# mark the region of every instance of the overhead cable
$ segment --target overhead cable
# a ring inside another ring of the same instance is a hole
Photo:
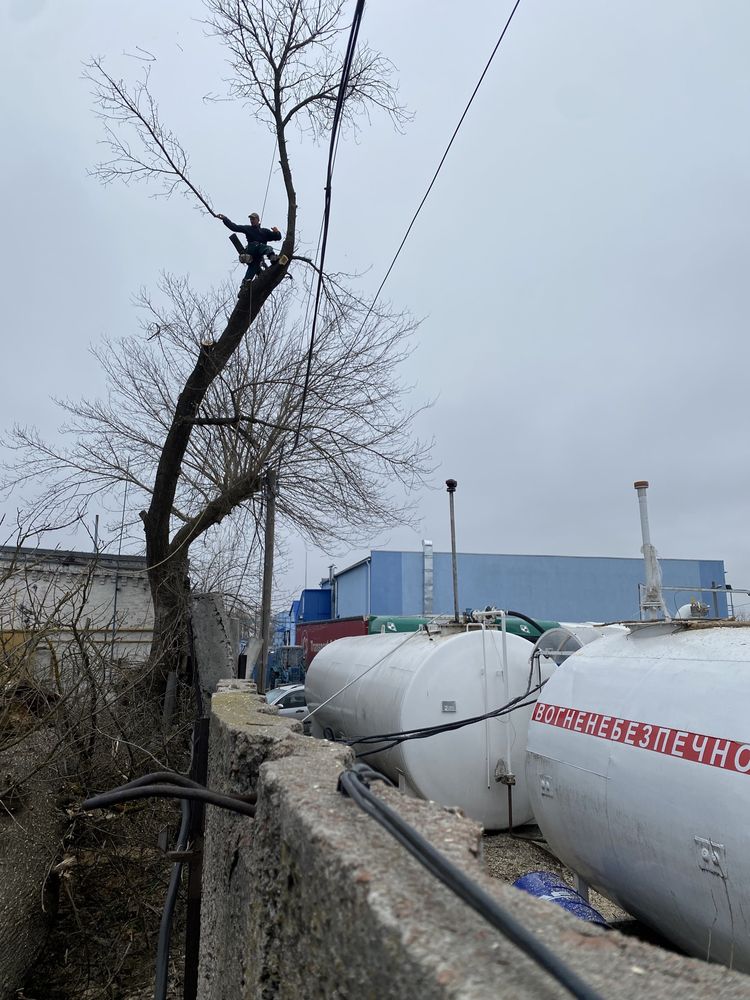
[[[434,185],[457,135],[482,83],[501,44],[520,3],[520,0],[516,1],[506,21],[499,37],[457,124],[424,195],[419,204],[411,220],[387,271],[378,288],[362,324],[363,329],[392,271],[418,217]]]
[[[320,244],[320,259],[318,263],[318,275],[305,377],[293,450],[297,448],[301,431],[305,404],[309,386],[318,316],[323,283],[323,276],[330,218],[333,170],[344,105],[359,31],[364,10],[365,0],[357,0],[346,51],[344,57],[340,82],[332,122],[326,179],[322,236]]]

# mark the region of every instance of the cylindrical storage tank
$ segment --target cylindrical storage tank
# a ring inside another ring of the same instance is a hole
[[[352,739],[456,722],[500,708],[538,683],[537,668],[530,682],[532,645],[526,639],[498,630],[481,628],[468,631],[449,630],[343,638],[320,650],[306,675],[306,698],[314,736],[331,735],[338,739]],[[505,716],[476,723],[451,732],[405,742],[364,758],[405,790],[448,806],[458,806],[489,829],[502,829],[508,826],[507,786],[498,781],[503,774],[514,773],[513,822],[518,825],[532,819],[525,783],[524,769],[527,729],[532,705]],[[547,677],[552,664],[542,659],[542,679]],[[369,745],[354,750],[371,750]]]
[[[692,955],[750,970],[750,627],[694,627],[663,623],[632,628],[629,634],[606,636],[571,654],[548,681],[534,709],[528,735],[527,782],[534,816],[554,853],[587,882]]]

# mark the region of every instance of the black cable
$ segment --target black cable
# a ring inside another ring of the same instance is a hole
[[[430,727],[402,734],[394,733],[389,736],[377,735],[346,741],[347,745],[376,744],[390,739],[390,745],[386,747],[380,747],[368,753],[376,753],[391,749],[395,746],[408,741],[428,738],[457,730],[491,718],[497,718],[509,714],[518,709],[536,704],[537,698],[532,698],[531,700],[513,704],[483,715],[452,724]],[[358,757],[363,755],[357,754]]]
[[[157,948],[154,994],[154,1000],[167,1000],[167,996],[172,924],[183,865],[180,860],[173,865],[160,923]],[[181,852],[187,848],[191,817],[191,807],[186,799],[182,797],[181,804],[182,818],[177,840],[176,849]]]
[[[356,753],[354,757],[358,759],[389,751],[402,743],[414,739],[425,739],[446,732],[453,731],[449,728],[442,729],[435,727],[412,734],[392,738],[388,746],[377,746],[372,750]],[[532,699],[501,711],[497,711],[489,717],[498,717],[502,715],[509,714],[516,709],[530,706],[536,704],[536,699]],[[467,720],[453,727],[455,729],[484,720],[485,716],[475,719]],[[358,744],[363,742],[369,744],[374,738],[367,737],[353,742]]]
[[[491,64],[502,42],[521,0],[516,0],[499,37],[455,129],[443,154],[436,170],[421,201],[411,220],[404,236],[384,277],[379,286],[362,324],[362,329],[371,314],[383,288],[389,277],[417,219],[435,183],[455,139]]]
[[[377,747],[371,750],[359,752],[355,754],[356,760],[361,760],[367,757],[386,752],[392,749],[400,744],[401,740],[393,740],[386,746]]]
[[[184,851],[188,841],[192,815],[190,800],[206,803],[248,816],[255,816],[255,804],[208,789],[197,782],[179,773],[168,771],[158,771],[133,780],[109,792],[85,800],[80,808],[84,810],[105,808],[118,803],[153,797],[180,798],[182,817],[177,842],[177,851]],[[182,861],[177,861],[173,866],[161,919],[157,946],[154,1000],[167,1000],[169,958],[173,918],[182,872]]]
[[[365,0],[357,0],[346,51],[342,66],[342,73],[333,116],[327,169],[320,260],[318,264],[318,276],[305,378],[300,406],[299,419],[292,451],[296,450],[301,432],[305,403],[309,385],[318,315],[323,284],[323,275],[330,218],[333,169],[344,103],[353,61],[356,44],[364,9]]]
[[[119,791],[159,783],[166,783],[177,784],[187,788],[205,788],[205,786],[178,772],[164,770],[150,773],[119,786],[111,791]]]
[[[157,945],[154,993],[154,1000],[167,1000],[169,960],[173,917],[182,873],[183,861],[178,861],[173,865],[161,918]],[[183,775],[172,771],[157,771],[130,781],[119,787],[116,791],[125,792],[140,788],[149,788],[162,783],[169,783],[179,786],[183,789],[205,789],[202,785]],[[181,796],[181,809],[182,817],[176,845],[177,851],[184,851],[187,846],[192,816],[192,809],[186,797]]]
[[[572,969],[492,897],[436,849],[398,814],[372,792],[366,783],[366,776],[358,773],[356,764],[353,770],[341,772],[338,789],[350,798],[389,833],[432,874],[553,977],[575,997],[581,1000],[601,1000],[600,995],[580,978]]]
[[[255,816],[255,805],[237,798],[200,787],[188,787],[176,784],[156,783],[142,786],[118,788],[88,799],[82,803],[81,809],[88,810],[108,807],[123,802],[152,797],[189,799],[203,802],[248,816]]]
[[[542,683],[513,699],[505,705],[483,714],[449,723],[423,727],[397,732],[380,734],[340,741],[349,746],[377,743],[392,741],[392,745],[379,750],[387,750],[400,743],[413,739],[422,739],[452,731],[490,719],[500,717],[520,708],[535,704],[537,699],[525,700],[543,688]]]

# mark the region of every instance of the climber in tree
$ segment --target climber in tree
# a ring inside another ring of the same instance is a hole
[[[222,214],[217,214],[217,218],[221,220],[227,228],[234,232],[244,234],[248,242],[245,254],[240,255],[241,262],[249,264],[243,281],[251,281],[259,271],[263,256],[267,256],[272,263],[278,259],[273,249],[267,243],[283,239],[278,228],[267,229],[260,226],[260,217],[256,212],[249,215],[250,225],[237,225]],[[244,256],[250,259],[242,260]]]

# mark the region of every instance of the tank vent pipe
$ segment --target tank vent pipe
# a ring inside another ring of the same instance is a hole
[[[454,496],[457,486],[457,481],[453,479],[446,479],[446,488],[449,495],[451,538],[452,568],[453,582],[454,614],[454,619],[455,623],[459,623],[458,582],[455,523]]]
[[[641,610],[644,617],[648,620],[656,620],[663,616],[667,620],[671,620],[662,593],[662,575],[655,547],[651,544],[647,500],[648,481],[637,481],[633,484],[638,496],[642,538],[642,546],[641,550],[644,557],[645,569],[645,589],[641,598]]]
[[[433,615],[433,600],[434,588],[433,565],[433,544],[431,540],[426,539],[422,540],[423,556],[423,615],[428,617]]]

